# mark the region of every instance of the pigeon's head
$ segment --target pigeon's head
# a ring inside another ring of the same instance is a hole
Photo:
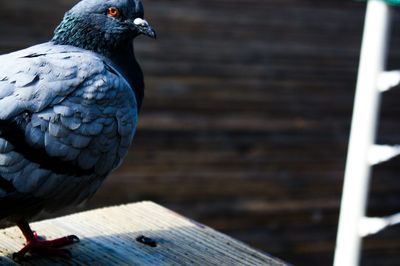
[[[107,55],[112,54],[114,50],[120,49],[120,48],[131,44],[132,40],[139,35],[145,35],[156,39],[156,34],[154,30],[144,18],[143,3],[139,0],[82,0],[69,11],[65,15],[63,20],[56,30],[52,41],[58,44],[72,45],[97,52]]]

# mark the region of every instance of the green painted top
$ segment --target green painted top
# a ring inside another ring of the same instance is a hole
[[[400,5],[400,0],[382,0],[385,2],[391,5]],[[366,0],[357,0],[360,1],[368,1]]]
[[[396,5],[400,5],[400,0],[383,0],[389,4]]]

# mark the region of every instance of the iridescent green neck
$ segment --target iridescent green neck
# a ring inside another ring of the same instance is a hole
[[[121,38],[122,37],[117,35],[118,39],[107,33],[98,31],[92,26],[96,24],[96,22],[91,21],[90,24],[84,19],[75,17],[67,13],[60,25],[56,28],[52,42],[59,45],[70,45],[98,53],[108,58],[119,68],[134,90],[140,108],[144,93],[143,75],[139,65],[135,59],[133,45],[133,40],[128,36]]]
[[[63,45],[70,45],[84,49],[96,52],[103,55],[107,57],[112,57],[113,53],[114,55],[122,44],[122,40],[118,40],[111,35],[104,32],[98,31],[84,19],[75,17],[70,14],[66,14],[63,20],[60,25],[56,28],[52,42],[56,44]],[[128,40],[123,40],[128,43]]]

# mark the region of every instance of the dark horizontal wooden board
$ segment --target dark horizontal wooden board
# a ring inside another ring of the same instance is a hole
[[[147,86],[146,97],[135,142],[124,164],[109,178],[96,196],[82,209],[141,200],[154,200],[215,228],[297,265],[328,265],[332,262],[342,182],[365,9],[364,1],[311,0],[145,0],[146,18],[158,31],[159,39],[155,41],[140,37],[134,45],[145,74]],[[17,1],[7,2],[0,17],[0,52],[4,53],[48,40],[62,15],[75,1],[67,0]],[[368,213],[372,215],[387,215],[400,209],[399,158],[375,168]],[[393,228],[380,235],[368,238],[365,242],[362,265],[400,265],[400,228]],[[378,143],[400,144],[399,102],[400,91],[396,90],[384,94]],[[395,8],[389,63],[389,68],[400,68],[400,12]]]

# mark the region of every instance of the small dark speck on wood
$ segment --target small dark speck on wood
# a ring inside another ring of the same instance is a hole
[[[157,242],[154,240],[150,238],[146,237],[142,235],[135,239],[138,241],[138,242],[151,247],[157,247]]]

